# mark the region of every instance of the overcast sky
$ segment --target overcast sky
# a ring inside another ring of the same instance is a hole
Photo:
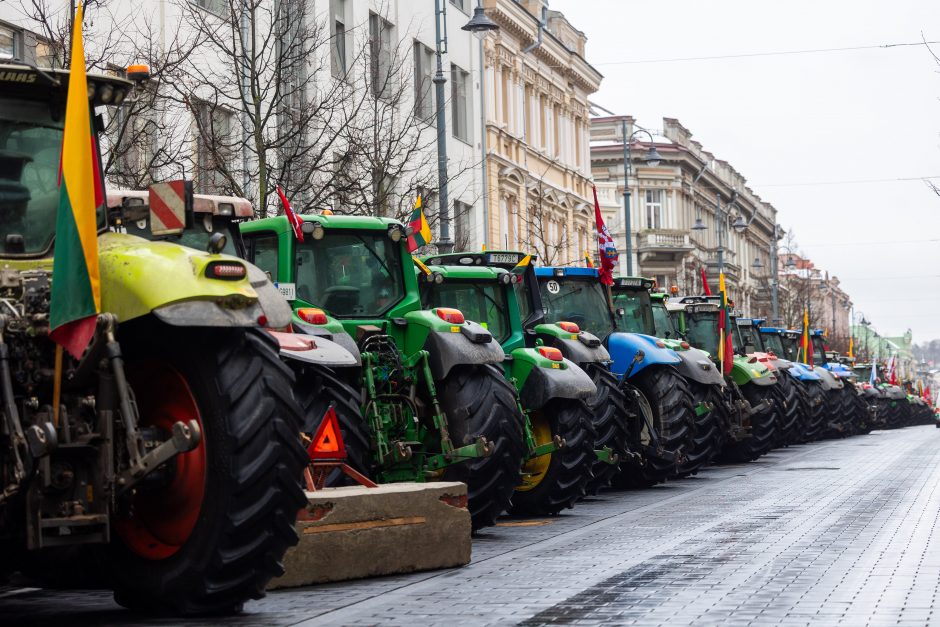
[[[637,2],[630,0],[550,0],[550,9],[559,10],[588,37],[587,58],[604,76],[600,91],[591,99],[617,113],[634,115],[641,125],[661,130],[663,116],[678,118],[706,148],[746,177],[752,190],[777,208],[779,224],[794,231],[802,252],[821,268],[839,277],[856,305],[883,335],[899,335],[909,326],[918,342],[940,337],[940,199],[921,180],[897,181],[893,179],[934,176],[940,186],[940,70],[924,46],[707,60],[633,63],[652,60],[855,47],[914,42],[940,40],[940,0],[795,0],[771,2],[748,0],[668,0]],[[932,47],[940,56],[940,43]]]

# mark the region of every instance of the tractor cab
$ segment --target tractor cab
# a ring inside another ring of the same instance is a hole
[[[653,336],[657,335],[650,292],[653,286],[653,280],[640,277],[616,277],[611,288],[612,301],[617,318],[617,325],[620,330],[627,332],[638,333]]]

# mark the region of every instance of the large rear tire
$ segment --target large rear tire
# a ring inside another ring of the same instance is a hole
[[[295,369],[297,381],[295,393],[303,411],[303,431],[309,438],[315,434],[331,404],[334,408],[347,455],[346,464],[369,478],[375,477],[375,464],[372,452],[370,429],[361,412],[361,390],[351,385],[326,367],[305,365]],[[335,469],[327,478],[326,485],[330,487],[356,484],[349,476]]]
[[[803,442],[812,442],[820,438],[827,419],[826,416],[827,407],[826,402],[826,392],[821,383],[813,382],[807,382],[805,387],[806,395],[806,417],[803,428],[802,439]]]
[[[844,413],[846,409],[844,401],[843,389],[834,389],[826,392],[823,438],[842,438],[850,435],[851,427],[851,418]]]
[[[744,398],[753,406],[757,406],[766,399],[771,399],[774,404],[768,409],[754,413],[750,417],[751,431],[749,437],[737,442],[729,443],[721,453],[722,461],[737,463],[752,461],[769,451],[773,444],[778,410],[777,406],[780,402],[781,396],[777,385],[767,386],[760,386],[750,383],[740,387]]]
[[[638,375],[632,381],[644,396],[652,413],[652,424],[659,447],[655,449],[655,444],[652,440],[647,450],[645,462],[641,469],[641,474],[647,482],[658,482],[675,475],[682,461],[692,447],[695,434],[695,415],[691,392],[686,381],[674,368],[666,366],[651,366],[646,368]]]
[[[177,420],[198,420],[203,436],[197,448],[170,461],[172,471],[166,484],[153,488],[143,487],[128,501],[115,523],[115,531],[108,562],[116,602],[131,609],[188,615],[225,613],[240,610],[244,601],[263,597],[268,580],[284,573],[280,561],[288,547],[297,543],[294,521],[305,500],[300,478],[307,458],[300,441],[301,411],[292,394],[293,372],[279,359],[273,339],[258,330],[221,331],[172,329],[158,325],[156,333],[143,333],[124,343],[128,377],[135,394],[142,426],[164,428]]]
[[[596,494],[601,488],[609,486],[620,473],[620,468],[628,466],[623,462],[630,455],[629,414],[627,408],[627,400],[619,386],[616,376],[601,364],[594,363],[586,365],[585,370],[596,385],[596,394],[586,402],[591,413],[595,436],[594,449],[601,450],[608,446],[621,460],[619,464],[612,464],[599,460],[592,456],[592,478],[586,486],[587,494]]]
[[[787,446],[793,441],[800,426],[802,414],[804,413],[799,392],[796,387],[800,385],[789,373],[777,369],[777,386],[780,393],[778,398],[784,406],[777,408],[777,423],[775,429],[775,446]]]
[[[523,468],[523,481],[516,489],[512,501],[511,513],[523,515],[554,515],[566,508],[571,508],[576,501],[585,495],[587,484],[593,476],[591,470],[595,456],[594,447],[595,435],[591,412],[583,401],[568,399],[551,399],[543,408],[529,413],[537,445],[549,443],[554,435],[560,436],[565,442],[565,446],[555,452],[530,459]]]
[[[718,386],[694,383],[690,385],[694,407],[700,403],[706,403],[711,407],[710,411],[696,417],[694,435],[691,446],[684,462],[680,465],[678,473],[679,477],[692,475],[710,462],[717,452],[717,445],[720,439],[721,424],[725,421],[721,413],[725,408]]]
[[[491,365],[462,365],[454,368],[437,387],[439,403],[447,416],[450,437],[455,447],[471,445],[482,436],[491,444],[493,450],[489,456],[472,458],[462,463],[447,467],[443,475],[444,480],[462,481],[468,485],[468,504],[473,531],[495,524],[497,517],[509,508],[515,488],[519,483],[520,472],[525,454],[523,431],[523,418],[517,405],[515,390],[502,373]]]

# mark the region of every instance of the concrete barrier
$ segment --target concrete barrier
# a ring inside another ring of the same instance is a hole
[[[354,487],[330,488],[315,492],[307,492],[308,506],[300,513],[296,524],[301,541],[284,556],[285,575],[271,581],[268,590],[369,577],[460,566],[469,563],[471,552],[471,525],[465,484],[456,482],[383,484],[376,488]]]

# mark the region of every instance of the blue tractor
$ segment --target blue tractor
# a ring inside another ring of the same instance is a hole
[[[598,339],[609,354],[609,369],[620,381],[621,388],[632,402],[636,415],[630,428],[632,449],[641,453],[643,460],[637,473],[621,473],[616,484],[625,487],[651,485],[676,475],[694,441],[696,419],[695,404],[687,382],[677,369],[684,361],[661,340],[645,334],[625,332],[617,327],[617,315],[613,308],[610,291],[600,282],[598,271],[592,268],[538,267],[535,271],[547,320],[568,320]]]

